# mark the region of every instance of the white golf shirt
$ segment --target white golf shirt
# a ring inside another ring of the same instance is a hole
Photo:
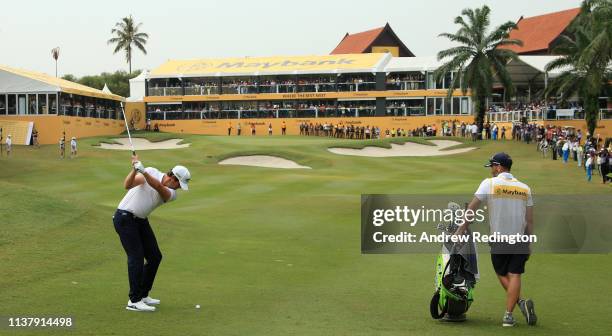
[[[160,194],[148,184],[145,179],[144,183],[129,190],[119,204],[117,209],[128,211],[132,213],[137,217],[142,218],[147,218],[150,213],[156,208],[164,203],[164,202]],[[147,167],[144,171],[160,182],[165,174],[155,168],[151,167]],[[168,188],[171,193],[171,196],[167,202],[172,201],[176,199],[176,191],[172,189]]]
[[[533,201],[530,188],[525,184],[514,178],[510,173],[504,172],[495,177],[486,179],[481,183],[475,195],[481,202],[487,202],[491,233],[498,233],[503,235],[524,234],[527,223],[525,217],[527,207],[533,206]]]
[[[12,139],[7,137],[6,140],[6,144],[8,149],[11,149],[12,143]]]
[[[74,150],[78,149],[77,148],[77,144],[76,140],[71,140],[71,148]]]

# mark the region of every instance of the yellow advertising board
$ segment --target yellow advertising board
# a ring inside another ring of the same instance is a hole
[[[394,57],[399,57],[399,47],[391,46],[372,46],[372,53],[389,53]]]
[[[314,73],[341,70],[374,69],[385,56],[385,54],[350,54],[315,56],[287,56],[230,58],[214,59],[179,60],[170,60],[150,72],[150,78],[212,75],[242,73],[280,73],[303,72]]]
[[[207,119],[185,120],[152,120],[152,126],[157,125],[162,132],[213,135],[227,135],[229,125],[232,129],[231,134],[236,135],[237,125],[241,124],[242,136],[250,136],[251,125],[255,125],[256,135],[267,136],[268,126],[272,125],[273,135],[280,135],[281,127],[285,123],[288,135],[298,135],[300,123],[324,124],[325,123],[360,126],[380,127],[381,131],[400,128],[410,130],[427,125],[436,125],[437,129],[441,131],[443,122],[455,121],[469,123],[474,122],[474,116],[452,115],[433,116],[361,117],[329,118],[281,118],[259,119],[219,119],[213,120]],[[544,123],[561,126],[573,126],[577,129],[581,129],[586,135],[586,124],[584,120],[555,120]],[[612,120],[598,120],[597,134],[602,138],[612,137]],[[509,131],[512,124],[496,123],[500,128],[503,124]]]
[[[282,118],[260,119],[222,119],[212,120],[208,119],[188,120],[153,120],[152,126],[157,125],[161,131],[165,132],[193,134],[218,135],[228,135],[228,128],[231,128],[231,135],[236,135],[238,124],[240,124],[242,136],[251,136],[251,126],[255,127],[256,135],[268,136],[268,126],[272,127],[273,135],[280,135],[283,122],[286,127],[287,135],[299,135],[299,124],[304,123],[321,124],[328,123],[345,125],[379,127],[383,133],[386,129],[400,129],[412,130],[427,125],[435,125],[439,131],[444,121],[473,122],[474,116],[466,116],[448,115],[446,116],[421,116],[399,117],[361,117],[329,118]]]

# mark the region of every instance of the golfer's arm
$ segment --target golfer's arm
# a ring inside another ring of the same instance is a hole
[[[138,175],[136,171],[133,168],[131,171],[126,177],[124,181],[124,186],[126,190],[128,190],[144,183],[144,179],[142,175]]]
[[[169,200],[171,196],[171,192],[168,188],[161,184],[161,182],[156,179],[152,176],[146,172],[139,176],[144,176],[144,178],[149,186],[150,186],[158,192],[164,201],[165,202]]]
[[[533,218],[533,208],[532,206],[528,206],[526,209],[526,213],[525,217],[526,221],[526,233],[527,235],[531,235],[533,232],[533,225],[534,227]]]

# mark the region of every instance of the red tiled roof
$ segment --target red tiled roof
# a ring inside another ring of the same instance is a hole
[[[339,54],[362,53],[366,51],[366,50],[383,31],[385,27],[382,27],[358,33],[352,35],[347,33],[340,43],[338,45],[330,54]]]
[[[566,10],[527,18],[521,18],[517,23],[518,28],[511,31],[509,38],[514,39],[519,39],[523,41],[523,46],[510,46],[504,47],[519,53],[531,53],[541,51],[548,51],[550,43],[554,41],[569,25],[580,12],[580,8]]]

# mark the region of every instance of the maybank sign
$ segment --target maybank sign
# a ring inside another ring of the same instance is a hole
[[[344,55],[306,56],[274,57],[253,57],[218,59],[184,60],[170,60],[151,72],[149,77],[166,77],[216,75],[228,75],[234,73],[264,73],[268,74],[297,72],[302,73],[312,73],[341,72],[345,70],[356,70],[371,71],[382,64],[390,55],[386,54],[346,54]]]

